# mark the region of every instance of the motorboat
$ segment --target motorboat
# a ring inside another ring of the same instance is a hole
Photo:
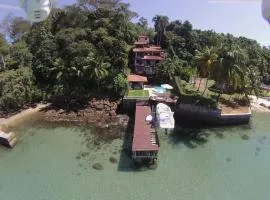
[[[175,125],[174,114],[174,112],[172,112],[169,106],[165,104],[161,103],[158,103],[156,107],[156,114],[157,120],[159,127],[166,130],[167,129],[174,129]]]

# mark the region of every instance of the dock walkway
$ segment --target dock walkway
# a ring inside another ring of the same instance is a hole
[[[157,136],[155,130],[152,126],[151,122],[146,122],[146,117],[151,114],[151,110],[150,106],[146,106],[136,105],[135,122],[133,139],[132,148],[132,155],[133,159],[139,161],[147,159],[156,159],[159,149],[159,145],[157,140]]]

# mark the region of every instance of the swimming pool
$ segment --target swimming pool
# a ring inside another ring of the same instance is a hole
[[[154,91],[158,93],[162,94],[166,92],[166,89],[162,87],[158,86],[154,88]]]

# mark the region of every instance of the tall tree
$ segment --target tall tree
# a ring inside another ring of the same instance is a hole
[[[183,61],[176,56],[175,56],[167,58],[164,62],[159,63],[156,68],[156,79],[162,82],[171,83],[175,76],[179,76],[181,73],[181,68],[183,65]]]
[[[238,46],[234,45],[229,47],[228,46],[222,47],[219,56],[217,63],[217,68],[214,74],[214,78],[217,83],[223,86],[221,87],[227,90],[231,90],[232,92],[243,91],[243,90],[245,86],[245,75],[244,71],[246,70],[248,59],[246,52]],[[221,94],[223,92],[222,88]]]
[[[29,31],[31,27],[31,23],[25,19],[21,17],[16,17],[12,15],[7,15],[5,19],[3,20],[2,25],[3,26],[2,28],[8,37],[12,42],[14,42],[22,38],[23,35]]]
[[[139,27],[141,27],[143,33],[145,34],[147,32],[148,26],[148,20],[146,19],[147,18],[141,17],[138,22],[139,23],[137,23]]]
[[[90,73],[90,77],[96,81],[98,89],[99,92],[100,90],[100,82],[105,79],[108,75],[109,74],[108,69],[110,67],[110,63],[104,61],[104,59],[98,56],[98,57],[92,60],[91,61],[91,66],[92,68]]]
[[[198,69],[200,77],[200,82],[198,87],[198,91],[200,88],[202,77],[206,77],[207,80],[206,83],[203,93],[204,94],[207,88],[209,78],[212,78],[215,65],[216,65],[216,61],[218,57],[217,53],[216,55],[216,50],[212,47],[210,48],[206,47],[203,52],[199,52],[196,57],[198,64]]]
[[[0,69],[1,71],[5,69],[6,67],[6,62],[5,57],[8,53],[9,49],[9,46],[6,40],[5,39],[4,35],[0,33]]]
[[[15,43],[9,48],[9,54],[6,59],[6,65],[8,69],[17,69],[23,67],[27,67],[31,68],[32,66],[32,55],[29,50],[26,43],[24,41],[20,41]]]
[[[169,24],[169,18],[167,16],[157,15],[153,18],[152,22],[153,20],[154,24],[155,30],[157,33],[157,37],[156,41],[157,45],[159,45],[160,47],[162,38],[164,36],[166,29],[166,28]]]
[[[78,0],[79,5],[84,6],[89,6],[91,8],[97,9],[101,8],[106,9],[111,9],[116,8],[119,4],[121,0]]]

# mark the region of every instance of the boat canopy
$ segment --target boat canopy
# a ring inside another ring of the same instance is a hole
[[[156,108],[157,118],[160,128],[167,129],[174,129],[175,125],[174,114],[175,113],[171,111],[170,107],[165,104],[161,103],[159,103]]]
[[[262,0],[262,14],[265,19],[270,23],[270,1],[268,0]]]
[[[170,85],[168,84],[163,84],[160,86],[166,89],[171,90],[174,88]]]

